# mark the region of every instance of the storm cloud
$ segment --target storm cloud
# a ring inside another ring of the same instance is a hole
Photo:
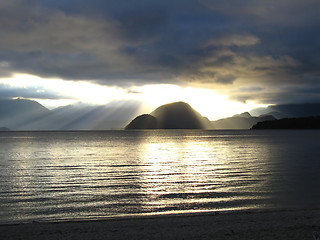
[[[75,81],[80,80],[92,81],[103,85],[127,87],[148,84],[166,83],[211,88],[224,93],[233,99],[241,101],[254,100],[264,103],[283,103],[301,101],[320,101],[319,85],[320,81],[320,29],[319,0],[238,1],[234,0],[228,1],[203,0],[199,1],[153,1],[141,0],[137,1],[59,0],[12,0],[0,2],[0,77],[16,73],[25,73],[47,78],[58,78]],[[2,88],[3,95],[6,89]]]

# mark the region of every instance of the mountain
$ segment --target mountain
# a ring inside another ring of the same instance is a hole
[[[0,132],[8,131],[12,131],[8,128],[6,127],[0,127]]]
[[[0,126],[5,126],[10,129],[15,130],[97,130],[120,129],[127,125],[131,119],[140,112],[140,102],[117,101],[101,106],[96,106],[85,104],[76,104],[57,108],[53,110],[49,110],[37,102],[24,99],[0,99]],[[134,122],[132,126],[133,129],[142,128],[191,129],[249,129],[254,125],[259,122],[280,118],[305,117],[315,115],[320,115],[320,103],[275,105],[264,109],[256,109],[249,112],[261,113],[259,117],[254,117],[247,112],[230,117],[211,122],[206,118],[202,116],[188,104],[183,102],[177,102],[160,106],[148,115],[143,115]]]
[[[288,118],[276,120],[260,122],[253,126],[252,129],[320,129],[320,116],[316,116],[317,117],[292,118]]]
[[[130,122],[126,127],[126,129],[145,129],[149,128],[168,129],[203,129],[212,128],[210,121],[206,118],[202,116],[196,111],[188,104],[183,102],[175,102],[169,104],[163,105],[159,107],[149,114],[140,115]]]
[[[5,126],[14,130],[96,130],[117,129],[121,129],[124,125],[128,124],[129,120],[135,116],[140,106],[138,102],[126,102],[118,101],[102,106],[96,106],[85,104],[78,104],[65,106],[50,110],[38,103],[39,102],[23,99],[0,99],[0,126]]]
[[[29,100],[21,99],[0,99],[0,126],[5,126],[11,129],[16,130],[54,130],[62,128],[63,119],[52,112],[37,102]]]
[[[272,110],[284,113],[291,117],[297,118],[304,117],[316,116],[320,116],[320,103],[307,103],[303,104],[285,104],[270,106],[269,108]]]
[[[257,117],[253,117],[247,112],[244,113],[235,115],[233,117],[225,118],[214,121],[211,122],[214,128],[217,129],[249,129],[254,125],[259,122],[270,120],[274,120],[275,118],[271,115],[266,115]]]
[[[276,119],[288,118],[289,116],[290,115],[277,111],[272,111],[270,112],[269,112],[265,114],[262,114],[258,117],[270,116],[270,115],[274,117]]]
[[[278,119],[287,118],[297,118],[315,116],[320,116],[320,103],[294,103],[292,104],[284,104],[272,105],[265,108],[259,108],[251,110],[250,113],[254,115],[261,115],[263,114],[272,115]]]
[[[177,102],[168,104],[159,107],[150,114],[155,117],[159,120],[160,124],[160,128],[169,129],[201,129],[211,127],[208,119],[201,116],[201,114],[196,111],[188,104],[184,102]]]
[[[116,129],[120,129],[124,126],[135,116],[139,109],[140,105],[138,102],[129,102],[116,101],[103,106],[92,105],[81,103],[60,107],[53,110],[53,112],[65,118],[64,129],[73,130],[97,130]]]
[[[234,115],[233,117],[250,118],[252,118],[252,117],[249,112],[245,112],[243,113]]]

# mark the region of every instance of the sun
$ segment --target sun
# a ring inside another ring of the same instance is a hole
[[[227,96],[217,93],[210,89],[205,89],[189,87],[181,87],[176,85],[162,84],[160,85],[148,85],[136,88],[135,90],[140,93],[140,97],[143,102],[147,103],[150,108],[155,108],[161,105],[173,102],[183,101],[189,104],[197,111],[202,115],[207,117],[211,120],[215,120],[227,117],[247,111],[248,111],[254,108],[265,107],[268,105],[258,104],[253,102],[249,102],[243,103],[229,100]]]
[[[121,101],[128,104],[133,101],[139,101],[140,105],[139,113],[148,113],[152,111],[156,108],[164,104],[181,101],[188,103],[197,111],[202,115],[207,117],[211,120],[214,120],[227,117],[250,110],[254,108],[265,107],[268,105],[263,105],[252,102],[243,103],[229,100],[227,96],[219,93],[211,89],[207,89],[190,87],[183,87],[171,84],[153,84],[140,86],[126,87],[127,86],[120,87],[101,85],[88,81],[74,81],[59,79],[49,79],[27,74],[15,74],[12,78],[4,79],[0,79],[0,84],[10,88],[23,90],[23,92],[28,92],[33,91],[34,97],[29,99],[36,101],[51,109],[62,105],[73,104],[77,102],[82,102],[91,104],[102,105],[117,101]]]

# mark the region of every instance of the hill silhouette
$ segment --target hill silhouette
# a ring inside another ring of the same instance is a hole
[[[5,127],[0,127],[0,131],[3,131],[1,132],[6,131],[11,131],[9,128]]]
[[[260,122],[253,126],[252,129],[320,129],[320,116],[316,116],[314,117],[294,118],[288,118],[276,120]]]
[[[148,114],[141,115],[135,118],[130,124],[126,126],[126,129],[147,129],[146,125],[148,128],[167,129],[201,129],[212,128],[209,120],[196,111],[188,104],[184,102],[175,102],[169,104],[163,105],[154,110],[152,113]]]
[[[153,116],[149,114],[144,114],[137,117],[129,123],[126,127],[126,129],[157,129],[161,126],[159,126],[159,121]]]
[[[24,99],[0,99],[0,126],[4,126],[13,130],[92,130],[121,129],[136,116],[141,103],[135,102],[126,103],[120,101],[101,106],[84,104],[81,103],[57,108],[53,110],[47,109],[38,102]],[[257,109],[253,111],[257,113],[254,118],[247,112],[235,115],[231,117],[217,120],[211,122],[196,111],[189,104],[182,102],[176,102],[159,107],[149,114],[144,115],[135,121],[132,126],[127,125],[133,129],[157,129],[161,128],[166,129],[249,129],[259,122],[270,120],[277,118],[296,118],[320,115],[320,103],[300,104],[274,105],[264,109]],[[293,124],[286,122],[281,126],[274,126],[260,125],[254,128],[311,128],[308,122],[304,127],[302,123]]]
[[[150,114],[155,117],[159,120],[160,124],[160,128],[169,129],[199,129],[208,128],[210,124],[209,120],[193,109],[190,105],[184,102],[177,102],[168,104],[159,107]]]

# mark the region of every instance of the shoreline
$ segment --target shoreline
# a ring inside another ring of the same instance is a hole
[[[105,219],[87,220],[74,220],[46,222],[36,222],[5,224],[0,224],[0,239],[106,239],[214,239],[309,239],[313,239],[312,234],[314,231],[320,232],[320,209],[295,209],[293,210],[266,210],[232,211],[184,214],[172,214],[124,217],[118,217]]]
[[[187,212],[187,211],[158,212],[156,213],[139,213],[125,214],[106,216],[69,219],[71,218],[49,219],[44,219],[22,220],[16,220],[5,222],[0,222],[0,226],[5,226],[27,224],[44,223],[48,224],[53,223],[57,224],[60,223],[71,223],[94,222],[113,221],[122,220],[143,219],[147,218],[148,219],[156,218],[177,217],[182,217],[205,216],[225,215],[232,214],[240,214],[261,213],[276,212],[299,211],[299,209],[290,209],[268,208],[265,209],[261,208],[257,208],[249,209],[245,208],[243,209],[233,209],[211,210],[196,210]],[[306,210],[313,210],[311,209],[303,209]]]

